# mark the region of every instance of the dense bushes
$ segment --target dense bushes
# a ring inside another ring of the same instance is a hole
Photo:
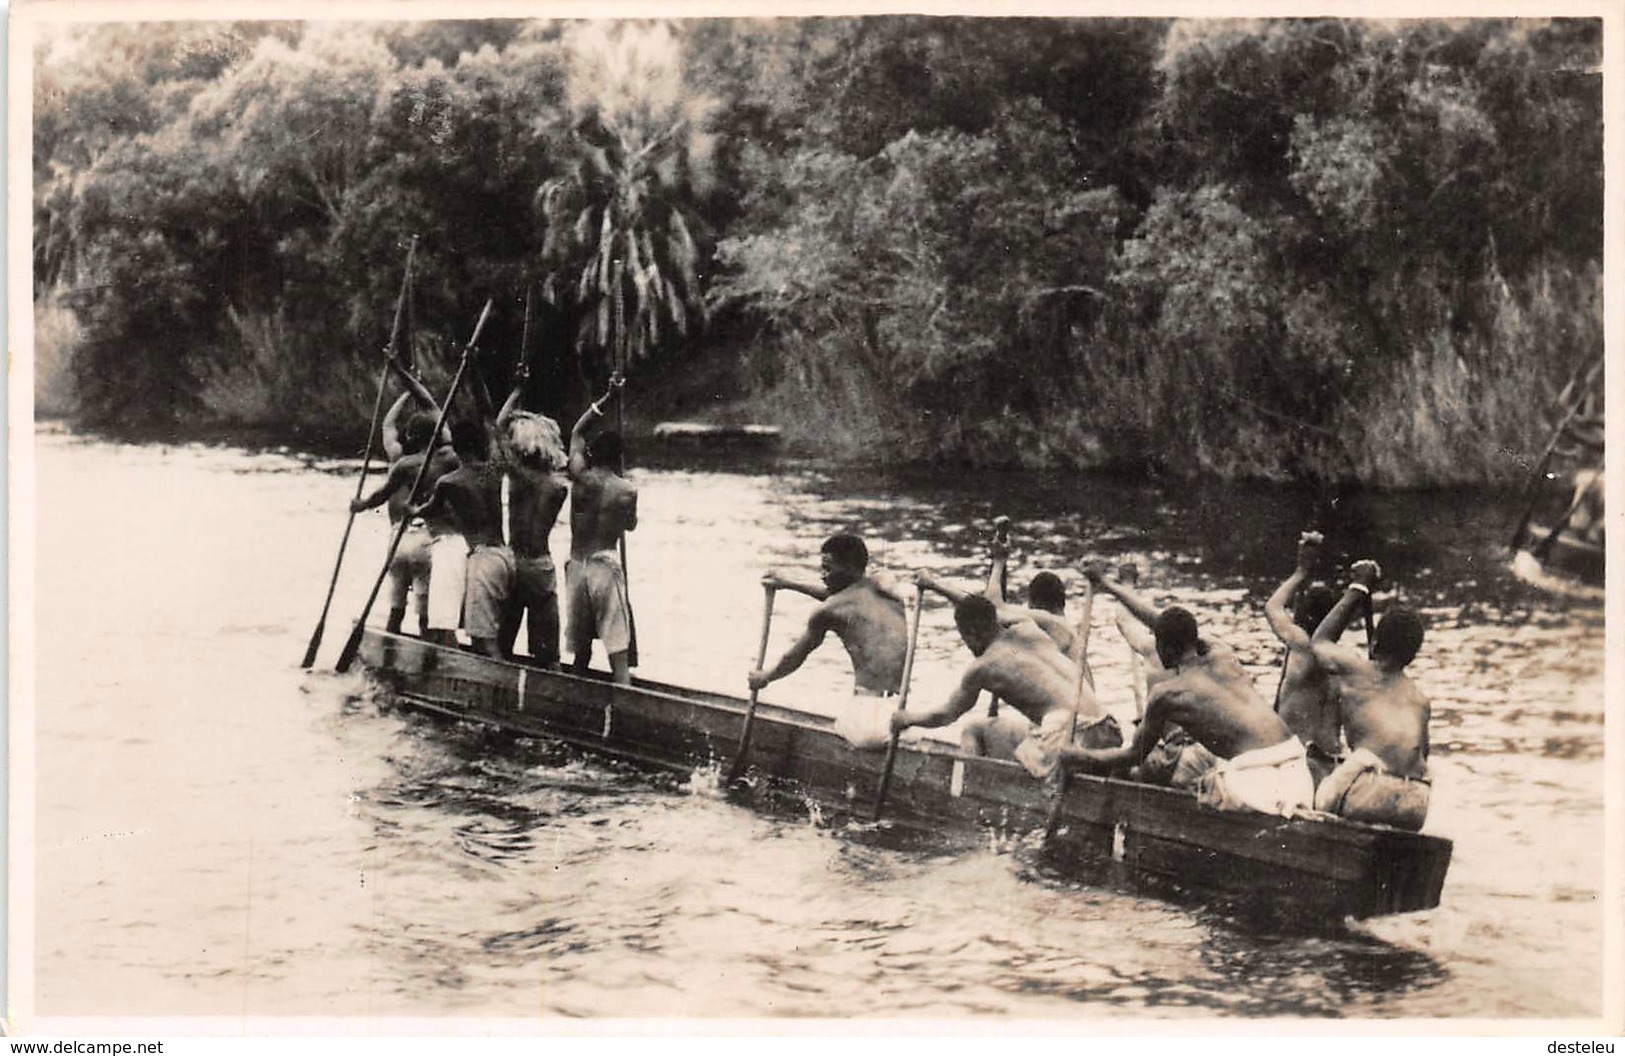
[[[500,304],[481,370],[502,385],[517,352],[526,290],[535,290],[539,392],[557,413],[622,361],[680,391],[692,356],[733,357],[758,411],[826,455],[981,464],[1155,466],[1170,472],[1421,484],[1513,478],[1538,442],[1543,406],[1579,362],[1601,354],[1601,24],[1594,20],[1370,23],[1332,20],[1220,21],[877,18],[670,23],[183,24],[75,30],[51,41],[39,67],[35,130],[35,290],[42,313],[68,304],[79,325],[49,328],[72,349],[73,396],[82,421],[128,433],[208,420],[334,437],[364,421],[408,237],[421,234],[411,345],[434,365],[490,295]]]

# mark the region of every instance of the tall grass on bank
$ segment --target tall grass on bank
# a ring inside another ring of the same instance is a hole
[[[36,418],[68,417],[73,415],[77,407],[72,381],[72,362],[82,333],[77,317],[67,305],[61,291],[53,289],[36,299],[34,305],[34,405]]]

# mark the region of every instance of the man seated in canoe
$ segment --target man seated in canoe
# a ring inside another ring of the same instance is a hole
[[[463,621],[475,648],[493,659],[504,659],[500,643],[502,615],[513,580],[514,562],[511,550],[505,545],[502,527],[501,492],[502,472],[487,461],[489,437],[484,429],[472,421],[460,420],[452,428],[453,444],[461,465],[438,480],[426,501],[412,510],[414,516],[448,517],[451,527],[436,539],[433,577],[441,577],[443,569],[454,566],[457,552],[462,551],[464,594],[461,603]],[[431,581],[430,638],[453,646],[457,623],[448,602],[436,612]]]
[[[1358,821],[1377,822],[1417,832],[1424,824],[1432,792],[1428,774],[1430,703],[1404,672],[1424,639],[1420,616],[1411,606],[1392,606],[1375,626],[1370,658],[1335,639],[1370,597],[1370,590],[1380,576],[1380,567],[1368,559],[1351,565],[1349,587],[1308,642],[1313,658],[1326,672],[1339,702],[1344,732],[1350,748],[1349,756],[1318,785],[1314,808]],[[1309,637],[1295,627],[1293,637]]]
[[[1101,747],[1122,744],[1122,734],[1114,719],[1103,710],[1074,662],[1030,619],[1002,625],[996,604],[984,595],[965,596],[955,604],[955,622],[963,641],[976,657],[947,701],[932,710],[909,709],[892,714],[893,732],[912,726],[939,727],[950,724],[971,710],[982,691],[993,693],[1033,724],[1015,744],[991,735],[1006,728],[994,726],[977,745],[965,745],[977,754],[1016,759],[1037,778],[1051,774],[1068,744]]]
[[[509,539],[515,562],[513,590],[504,616],[501,638],[502,652],[511,656],[522,619],[526,624],[530,656],[543,667],[557,668],[560,655],[560,613],[555,566],[550,553],[549,537],[570,490],[563,472],[568,461],[558,424],[550,417],[520,409],[528,369],[521,365],[512,392],[495,419],[495,430],[504,447]]]
[[[1305,585],[1324,539],[1317,532],[1305,532],[1299,536],[1296,568],[1267,600],[1265,610],[1268,624],[1287,649],[1274,708],[1290,729],[1304,742],[1311,774],[1317,786],[1342,760],[1336,695],[1327,669],[1315,658],[1310,637],[1333,607],[1337,596],[1324,583],[1316,582]]]
[[[393,462],[382,484],[368,495],[352,501],[351,512],[363,512],[388,502],[388,514],[392,527],[398,526],[412,502],[424,500],[440,477],[456,469],[459,463],[448,439],[429,450],[438,418],[438,409],[428,391],[394,359],[389,360],[396,373],[407,381],[407,391],[392,405],[381,428],[384,449]],[[419,636],[427,636],[431,593],[431,549],[433,538],[425,518],[413,516],[390,564],[391,598],[386,629],[392,633],[401,632],[409,592],[414,598]],[[402,428],[398,422],[408,400],[416,398],[431,409],[410,415]],[[419,492],[415,496],[409,493],[426,456],[431,460]]]
[[[820,600],[804,631],[776,663],[765,669],[751,670],[747,680],[751,689],[759,689],[798,670],[813,651],[833,632],[845,647],[853,666],[855,695],[889,697],[899,693],[908,643],[902,602],[893,586],[882,587],[868,572],[868,550],[862,539],[852,534],[839,534],[826,539],[820,551],[821,588],[796,581],[771,570],[762,580],[768,588],[796,590]]]
[[[1062,755],[1066,764],[1091,773],[1106,773],[1140,764],[1173,722],[1217,759],[1216,764],[1196,781],[1198,801],[1218,809],[1249,809],[1289,816],[1312,806],[1314,791],[1302,744],[1259,693],[1231,650],[1202,638],[1191,612],[1174,605],[1157,613],[1097,569],[1089,569],[1091,580],[1117,597],[1152,628],[1158,657],[1167,674],[1149,693],[1145,715],[1129,745],[1114,749],[1069,749]]]
[[[638,527],[637,489],[622,476],[623,446],[619,432],[600,429],[604,404],[624,382],[617,373],[603,397],[591,404],[572,428],[567,467],[572,486],[570,499],[571,553],[566,566],[567,636],[575,673],[586,674],[590,660],[593,639],[602,642],[615,683],[629,686],[632,616],[620,551],[624,533]]]

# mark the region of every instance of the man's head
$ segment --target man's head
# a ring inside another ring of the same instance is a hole
[[[832,591],[838,591],[861,579],[867,573],[868,551],[862,539],[853,534],[838,534],[827,539],[821,547],[821,572],[824,583]]]
[[[1042,571],[1034,576],[1028,588],[1028,599],[1030,607],[1059,615],[1064,612],[1066,594],[1064,585],[1059,577],[1052,572]]]
[[[409,417],[401,436],[402,444],[406,453],[413,454],[424,451],[431,445],[438,421],[438,415],[427,412],[416,412]]]
[[[621,434],[614,430],[604,430],[588,440],[588,454],[591,466],[619,472],[624,456],[624,444]]]
[[[955,622],[963,641],[974,655],[981,656],[992,643],[1000,632],[997,610],[993,602],[984,595],[970,595],[958,602],[954,608]]]
[[[462,418],[454,423],[451,430],[453,448],[462,461],[482,462],[487,456],[487,440],[485,432],[478,424]]]
[[[1424,630],[1421,618],[1416,610],[1405,604],[1391,607],[1377,624],[1373,637],[1372,650],[1372,660],[1396,668],[1403,668],[1417,655],[1423,640]]]
[[[1316,581],[1300,592],[1297,598],[1294,609],[1294,622],[1305,631],[1312,635],[1337,601],[1336,595],[1330,587],[1323,582]]]
[[[508,437],[514,452],[522,462],[548,470],[560,469],[566,464],[567,458],[558,424],[552,419],[542,415],[517,411],[509,422]]]
[[[1157,656],[1165,668],[1172,669],[1193,652],[1201,654],[1207,651],[1200,640],[1196,619],[1190,612],[1178,606],[1170,606],[1159,614],[1153,626]]]

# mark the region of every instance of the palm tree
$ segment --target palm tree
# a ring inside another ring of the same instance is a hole
[[[576,321],[575,346],[584,374],[603,374],[644,357],[672,334],[686,335],[701,308],[696,247],[683,211],[689,197],[688,120],[680,117],[654,122],[647,107],[620,119],[594,108],[577,122],[570,138],[575,152],[565,175],[545,182],[537,194],[547,224],[543,248],[543,293],[548,301],[572,311]]]

